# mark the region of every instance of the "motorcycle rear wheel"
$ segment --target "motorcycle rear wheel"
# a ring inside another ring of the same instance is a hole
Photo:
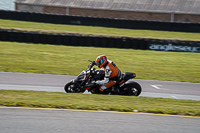
[[[131,95],[135,96],[139,96],[142,90],[141,86],[139,86],[141,85],[136,82],[130,82],[124,85],[124,90],[126,91],[126,95],[133,96]]]

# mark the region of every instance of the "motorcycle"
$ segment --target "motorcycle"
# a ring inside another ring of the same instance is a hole
[[[113,86],[107,89],[102,92],[99,90],[100,86],[101,85],[96,84],[95,81],[104,79],[105,72],[102,70],[97,69],[89,67],[87,70],[83,71],[74,79],[67,83],[64,87],[65,92],[68,93],[84,93],[87,89],[87,91],[92,93],[93,94],[104,94],[119,95],[138,96],[139,96],[142,90],[141,85],[136,82],[133,81],[127,82],[129,80],[136,77],[136,74],[134,73],[126,72],[122,74],[122,79],[117,83]]]

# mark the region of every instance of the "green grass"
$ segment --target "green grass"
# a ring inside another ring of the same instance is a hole
[[[105,95],[99,95],[77,94],[54,93],[45,92],[27,91],[16,91],[4,90],[0,90],[0,105],[5,106],[11,106],[32,107],[53,108],[70,109],[93,110],[119,111],[122,112],[133,112],[133,110],[137,110],[140,112],[154,113],[165,114],[181,115],[196,116],[200,116],[200,101],[184,100],[171,99],[157,98],[138,97],[130,96]]]
[[[164,80],[172,81],[195,82],[200,83],[200,53],[176,52],[151,51],[147,50],[120,49],[114,48],[105,48],[85,47],[59,46],[53,45],[31,44],[11,42],[0,42],[0,71],[9,72],[41,73],[58,74],[78,75],[82,70],[86,70],[89,63],[87,60],[95,60],[98,55],[105,54],[110,59],[114,61],[116,65],[120,68],[122,72],[134,72],[137,74],[137,78],[141,79]]]
[[[122,71],[123,72],[136,72],[137,78],[142,79],[169,80],[174,81],[195,82],[200,83],[200,53],[166,52],[155,51],[126,49],[106,48],[82,47],[62,46],[35,44],[30,44],[11,42],[0,42],[0,71],[11,72],[41,73],[77,75],[83,70],[87,69],[88,64],[87,60],[94,60],[99,54],[105,54],[109,59],[113,60]],[[35,92],[33,91],[16,91],[0,90],[0,105],[5,106],[39,107],[47,108],[48,107],[52,108],[73,109],[96,110],[131,112],[134,110],[138,110],[139,112],[156,113],[181,115],[200,116],[200,101],[184,100],[157,98],[137,97],[102,95],[65,94],[61,93]],[[27,31],[32,31],[62,33],[71,33],[91,35],[120,36],[138,37],[147,38],[173,39],[186,40],[199,40],[200,37],[200,33],[191,33],[171,32],[161,31],[139,30],[134,30],[86,26],[64,25],[20,21],[6,20],[0,19],[0,28],[5,29],[13,29]]]
[[[56,24],[42,23],[32,22],[20,21],[8,20],[0,19],[0,28],[13,29],[23,30],[28,31],[33,31],[48,32],[53,33],[51,32],[58,33],[73,33],[91,35],[95,35],[114,36],[123,36],[145,38],[151,38],[168,39],[189,40],[200,40],[200,33],[196,33],[176,32],[161,31],[145,30],[136,30],[128,29],[110,28],[100,27],[88,26],[68,25]]]

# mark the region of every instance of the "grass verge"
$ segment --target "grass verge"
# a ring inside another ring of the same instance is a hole
[[[120,111],[121,112],[133,112],[133,110],[137,110],[140,112],[154,113],[163,114],[183,115],[192,116],[200,116],[200,101],[184,100],[171,99],[157,98],[138,97],[130,96],[105,95],[99,95],[77,94],[70,94],[60,93],[48,92],[26,91],[18,91],[4,90],[0,90],[0,105],[5,106],[9,106],[32,107],[52,108],[69,109],[92,110]]]
[[[98,55],[105,54],[110,59],[114,61],[116,65],[120,68],[122,72],[134,72],[137,74],[137,78],[142,79],[163,80],[174,81],[191,82],[195,82],[200,83],[200,53],[173,52],[152,51],[146,50],[121,49],[113,48],[106,48],[84,47],[80,47],[48,45],[19,43],[13,42],[0,42],[0,71],[9,72],[41,73],[52,74],[58,74],[77,75],[83,70],[87,69],[87,65],[90,63],[86,60],[95,60]]]
[[[176,32],[163,31],[147,30],[136,30],[130,29],[110,28],[93,26],[88,26],[68,25],[56,24],[44,23],[32,22],[22,21],[10,20],[0,19],[0,28],[3,29],[13,29],[27,31],[50,32],[48,33],[72,33],[89,35],[93,35],[112,36],[124,36],[128,37],[147,38],[165,39],[182,40],[189,40],[200,41],[199,36],[200,38],[200,33],[196,33]]]

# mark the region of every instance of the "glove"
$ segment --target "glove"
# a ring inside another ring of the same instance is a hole
[[[96,84],[100,85],[100,81],[99,80],[95,82]]]
[[[93,61],[88,65],[88,68],[92,68],[95,64],[96,66],[96,62],[94,61]]]
[[[90,82],[94,85],[97,85],[96,81],[92,81]]]
[[[91,62],[92,65],[96,65],[96,62],[94,61]]]

